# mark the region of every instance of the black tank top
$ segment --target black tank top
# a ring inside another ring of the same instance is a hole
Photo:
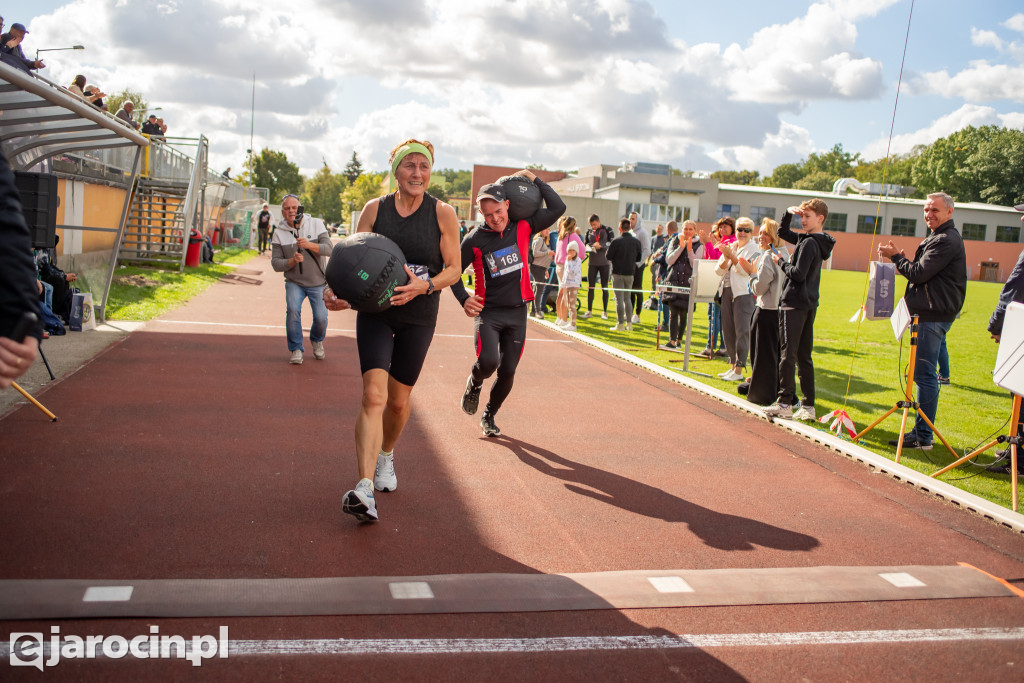
[[[372,231],[390,238],[401,248],[407,263],[425,266],[431,278],[439,274],[445,268],[440,246],[441,233],[436,210],[437,199],[425,193],[420,206],[414,213],[406,217],[400,216],[395,207],[395,194],[391,193],[381,198],[378,203],[378,211]],[[435,326],[439,307],[440,292],[436,290],[432,295],[419,295],[403,306],[392,306],[379,314],[390,322],[396,323]]]

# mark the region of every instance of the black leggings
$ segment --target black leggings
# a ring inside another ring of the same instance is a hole
[[[478,385],[497,371],[497,378],[491,388],[486,410],[491,416],[497,412],[511,391],[517,366],[525,346],[527,323],[527,309],[526,305],[512,307],[484,308],[475,319],[475,340],[477,360],[472,369],[473,382]]]
[[[385,369],[392,378],[404,385],[413,386],[417,381],[434,334],[434,326],[390,323],[380,316],[370,314],[358,313],[356,319],[356,333],[361,372],[363,374],[372,369]]]
[[[588,267],[588,280],[587,311],[592,311],[593,303],[598,279],[600,279],[602,290],[603,311],[607,313],[609,295],[608,291],[610,275],[610,264],[600,265],[590,263]]]
[[[688,299],[688,295],[676,294],[674,299],[668,303],[669,328],[670,340],[678,342],[685,333],[685,329],[687,317]]]

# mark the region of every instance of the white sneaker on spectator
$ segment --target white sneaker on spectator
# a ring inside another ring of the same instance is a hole
[[[726,381],[742,381],[743,377],[742,373],[735,372],[734,370],[731,370],[720,378]]]
[[[312,342],[314,358],[318,360],[323,360],[325,357],[325,351],[324,346],[322,341],[320,342]]]
[[[632,324],[631,324],[627,322],[625,325],[626,332],[627,331],[632,331]]]
[[[799,409],[794,412],[792,416],[795,420],[815,421],[817,418],[814,406],[801,405]]]
[[[639,324],[640,322],[640,316],[637,314],[633,314],[631,322],[634,324]]]
[[[622,324],[618,324],[610,328],[611,331],[624,331],[626,330],[626,326]]]
[[[604,320],[609,320],[607,312],[603,312],[601,316],[601,318]]]
[[[792,406],[776,402],[764,409],[764,414],[770,418],[792,418],[793,416]]]
[[[585,311],[579,315],[580,320],[581,319],[588,319],[592,317],[592,312],[588,311]]]
[[[291,354],[289,362],[291,364],[303,364],[303,353],[301,349],[295,349]]]
[[[576,332],[577,330],[576,326],[571,324],[569,324],[561,328],[565,331],[570,332]]]

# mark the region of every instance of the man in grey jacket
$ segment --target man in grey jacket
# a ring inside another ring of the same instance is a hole
[[[271,263],[274,270],[285,274],[287,314],[286,319],[286,334],[291,364],[302,364],[304,348],[302,342],[301,307],[303,299],[308,298],[312,312],[313,320],[309,335],[315,358],[321,361],[325,356],[323,341],[326,335],[328,315],[323,299],[323,289],[326,283],[324,273],[324,257],[331,255],[332,245],[326,227],[321,220],[304,215],[296,195],[287,195],[282,202],[282,218],[273,234]]]
[[[637,262],[632,283],[632,292],[630,297],[631,309],[635,311],[632,317],[632,324],[640,323],[640,314],[646,297],[643,288],[643,282],[647,261],[651,254],[651,245],[652,239],[650,233],[642,227],[642,221],[637,212],[633,211],[629,217],[632,234],[639,240],[641,247],[641,259]]]

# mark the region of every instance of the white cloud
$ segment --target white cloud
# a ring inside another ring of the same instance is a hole
[[[1016,116],[1024,117],[1019,115],[1002,116],[992,107],[973,104],[965,104],[956,110],[935,120],[927,126],[912,132],[893,136],[891,147],[889,147],[887,138],[878,139],[868,144],[862,152],[864,158],[870,160],[885,157],[887,146],[892,154],[904,154],[912,150],[914,146],[920,144],[927,145],[935,141],[967,126],[1000,125],[1011,125],[1010,121],[1017,120]]]
[[[769,175],[776,166],[785,163],[793,163],[806,156],[815,149],[807,129],[784,122],[777,133],[766,135],[760,147],[746,146],[723,147],[710,155],[722,168],[739,170],[743,169],[756,170],[763,175]]]
[[[990,47],[1002,52],[1003,46],[1003,42],[995,32],[987,30],[982,30],[972,26],[971,31],[971,38],[972,44],[981,47]]]
[[[1024,83],[1024,66],[1012,66],[1004,64],[992,64],[985,60],[971,61],[967,68],[951,76],[946,70],[926,73],[911,81],[909,85],[911,92],[915,94],[935,93],[947,98],[960,98],[970,101],[985,102],[1004,99],[1017,102],[1024,102],[1024,91],[1019,84]]]
[[[1012,30],[1024,33],[1024,13],[1018,13],[1003,23],[1002,25]]]

